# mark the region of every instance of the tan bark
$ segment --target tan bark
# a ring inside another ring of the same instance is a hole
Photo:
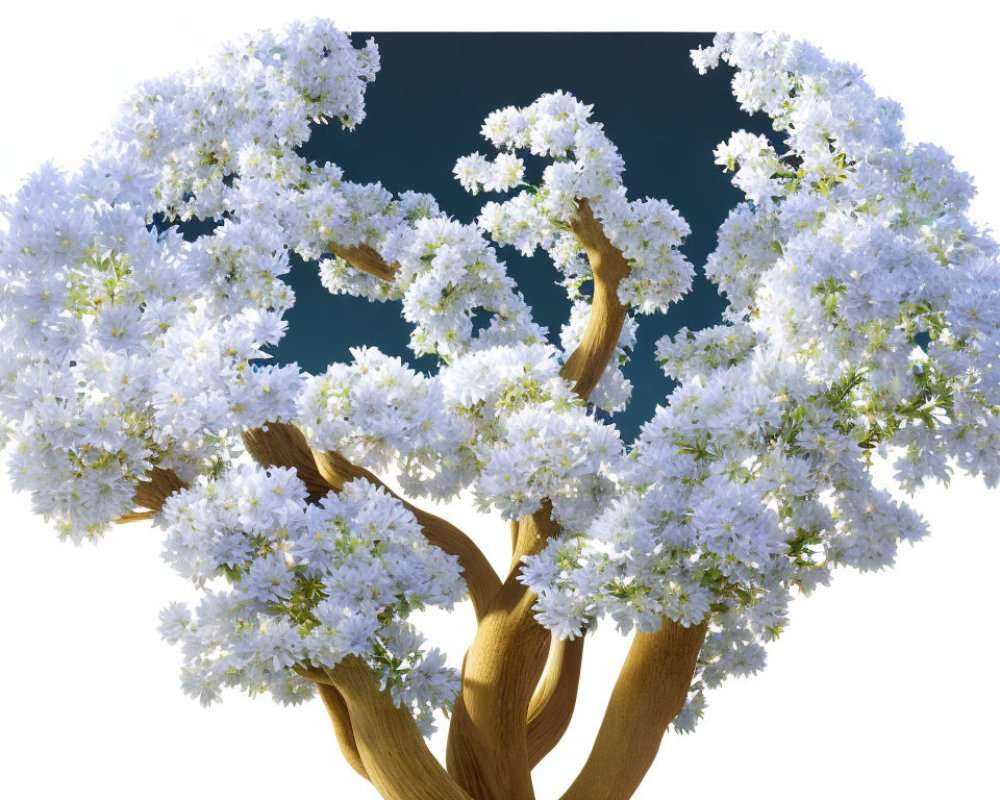
[[[327,494],[333,487],[326,481],[315,463],[313,453],[301,431],[295,426],[285,423],[270,423],[264,428],[251,428],[244,431],[243,440],[247,451],[256,462],[264,467],[275,466],[295,469],[299,478],[306,485],[310,501],[314,502]]]
[[[186,484],[178,478],[172,469],[162,469],[158,467],[153,467],[143,480],[137,483],[132,502],[137,506],[148,510],[142,511],[129,512],[114,520],[115,523],[120,524],[152,519],[157,512],[161,511],[166,500],[173,492],[186,488]]]
[[[463,664],[463,687],[453,715],[448,746],[448,773],[433,759],[407,710],[395,707],[388,692],[381,691],[368,666],[352,656],[328,672],[320,688],[348,761],[389,800],[534,800],[530,770],[558,742],[569,723],[576,700],[583,641],[551,643],[551,635],[532,618],[535,596],[517,581],[522,557],[539,552],[558,531],[547,500],[539,512],[512,525],[512,569],[503,584],[471,540],[451,524],[408,503],[430,542],[459,557],[481,623]],[[654,758],[663,731],[683,705],[705,628],[683,629],[668,621],[658,634],[637,636],[616,687],[590,759],[564,800],[623,800],[631,795]],[[624,258],[610,243],[584,200],[579,203],[580,214],[571,226],[588,255],[595,276],[592,314],[580,344],[567,360],[562,371],[580,397],[587,399],[613,356],[628,310],[618,299],[618,287],[630,268]],[[288,425],[289,431],[249,436],[248,449],[263,462],[297,467],[310,492],[320,496],[359,477],[384,486],[377,477],[333,452],[310,452],[300,432]],[[333,252],[359,269],[387,281],[393,281],[398,267],[385,263],[375,250],[363,245],[349,248],[332,247]],[[549,670],[539,686],[548,653]]]
[[[560,800],[629,800],[655,759],[662,737],[670,723],[683,708],[706,631],[706,623],[686,628],[666,618],[660,630],[651,634],[637,633],[610,699],[592,751],[579,775]]]
[[[124,524],[141,521],[150,520],[155,517],[155,512],[150,510],[149,511],[135,512],[130,512],[122,515],[114,520],[114,523],[119,524]]]
[[[327,671],[313,667],[299,664],[292,667],[299,675],[314,682],[330,718],[342,754],[350,766],[365,779],[371,781],[361,759],[346,702]]]
[[[327,674],[346,703],[359,755],[370,780],[385,800],[471,800],[468,794],[461,790],[430,752],[408,709],[396,707],[388,691],[381,690],[369,667],[359,658],[349,655]]]
[[[534,800],[530,774],[532,766],[527,739],[527,719],[530,700],[544,668],[551,634],[536,622],[532,612],[536,596],[518,581],[519,567],[509,575],[481,621],[465,660],[461,693],[455,705],[448,740],[448,770],[462,787],[477,800]],[[515,559],[539,552],[559,528],[551,519],[551,505],[546,501],[541,510],[519,521]]]
[[[536,715],[536,734],[548,731],[528,750],[528,715],[532,694],[544,670],[550,635],[534,618],[533,606],[537,597],[517,581],[522,557],[539,552],[558,529],[551,516],[551,506],[547,500],[541,510],[512,526],[513,546],[511,573],[482,621],[466,657],[461,694],[455,706],[448,742],[448,770],[476,800],[534,800],[530,772],[541,752],[562,734],[565,713],[573,708],[565,695],[572,694],[575,703],[576,684],[568,680],[563,689],[562,706],[554,706],[545,728],[539,728]],[[630,268],[621,253],[613,247],[585,201],[579,201],[579,215],[571,227],[588,255],[594,274],[595,289],[591,316],[581,342],[563,366],[562,376],[574,382],[574,391],[585,400],[590,396],[615,350],[628,311],[617,295],[619,284]]]
[[[399,266],[393,264],[387,264],[374,249],[364,244],[347,247],[331,244],[330,249],[333,254],[346,261],[354,267],[387,282],[393,282]]]
[[[573,640],[562,640],[552,637],[545,673],[529,704],[527,723],[527,742],[529,759],[532,769],[557,745],[568,728],[574,712],[580,677],[585,638],[579,637]]]
[[[349,765],[360,775],[368,781],[370,778],[358,750],[346,702],[338,690],[332,684],[318,683],[317,689],[330,717],[342,754]]]
[[[162,510],[163,505],[169,495],[176,491],[187,487],[171,469],[164,470],[155,466],[147,475],[145,480],[138,483],[133,499],[136,505],[146,508],[155,512]]]
[[[586,251],[594,276],[594,290],[591,313],[582,340],[566,362],[562,373],[565,378],[574,381],[576,393],[585,399],[589,397],[611,359],[619,340],[628,309],[619,299],[618,290],[621,280],[629,274],[629,266],[623,255],[608,240],[600,223],[595,220],[587,202],[579,201],[579,214],[570,227]]]

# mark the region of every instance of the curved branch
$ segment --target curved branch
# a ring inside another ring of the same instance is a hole
[[[301,676],[315,683],[330,717],[342,754],[351,767],[366,780],[370,780],[359,753],[346,703],[330,677],[324,670],[298,664],[293,666],[294,671]]]
[[[151,510],[136,512],[129,512],[113,520],[114,523],[119,524],[125,524],[133,522],[144,521],[153,519],[155,516],[155,512]]]
[[[327,674],[346,704],[361,762],[371,781],[386,800],[472,800],[468,794],[460,789],[431,753],[409,711],[395,705],[388,690],[381,690],[377,680],[363,660],[349,655]]]
[[[520,567],[513,570],[489,605],[466,655],[462,680],[462,691],[456,702],[449,732],[447,757],[448,769],[462,787],[478,800],[530,800],[534,798],[527,738],[527,720],[530,700],[544,669],[551,636],[534,618],[535,594],[517,580]],[[519,521],[514,557],[516,565],[522,556],[538,553],[559,530],[551,515],[551,506],[546,500],[541,510]]]
[[[595,220],[586,199],[578,202],[579,214],[571,223],[572,230],[586,251],[594,276],[594,292],[590,317],[581,342],[563,365],[562,376],[575,383],[574,389],[580,397],[587,399],[599,381],[617,346],[628,309],[619,299],[618,290],[621,280],[629,274],[630,269],[622,253],[609,242],[600,223]]]
[[[618,289],[621,280],[629,274],[629,266],[622,253],[609,242],[600,223],[596,221],[586,199],[578,202],[578,214],[570,226],[587,253],[594,276],[594,294],[590,318],[580,343],[564,364],[561,375],[574,383],[574,391],[586,401],[598,383],[618,343],[628,310],[619,300]],[[583,638],[571,643],[552,642],[550,664],[542,684],[536,690],[527,713],[527,737],[530,768],[534,767],[558,742],[569,725],[574,710],[582,657]],[[512,523],[512,575],[524,556],[539,551],[549,537],[557,533],[548,508],[546,515],[553,527],[539,541],[536,536],[540,526]]]
[[[354,464],[335,451],[313,451],[314,461],[323,479],[338,492],[347,483],[358,478],[362,478],[384,489],[402,502],[414,515],[420,525],[428,542],[457,557],[473,603],[477,619],[482,620],[488,602],[500,590],[501,581],[485,556],[472,540],[458,528],[449,522],[417,507],[395,493],[371,472]]]
[[[397,264],[387,264],[377,252],[369,246],[364,244],[348,247],[332,244],[329,249],[336,256],[346,261],[355,268],[387,282],[393,282],[398,269]]]
[[[350,766],[362,777],[370,781],[371,779],[364,765],[359,752],[346,702],[338,690],[332,685],[325,683],[318,683],[317,688],[330,717],[342,754]]]
[[[527,724],[527,738],[530,763],[533,768],[556,746],[566,731],[573,716],[579,683],[584,645],[584,636],[569,641],[553,638],[550,647],[546,671],[529,704]]]
[[[637,632],[608,704],[606,712],[590,755],[578,776],[560,800],[629,800],[655,759],[662,737],[670,723],[683,708],[706,631],[706,623],[686,628],[664,617],[662,628],[651,635]]]

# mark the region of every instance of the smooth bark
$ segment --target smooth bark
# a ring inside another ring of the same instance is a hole
[[[358,657],[348,656],[333,669],[325,671],[346,703],[358,752],[367,775],[385,800],[473,800],[460,789],[428,749],[422,735],[408,710],[396,707],[389,692],[380,688],[369,667]]]
[[[587,201],[583,200],[579,202],[579,214],[570,226],[586,252],[594,275],[594,291],[590,316],[581,342],[567,360],[562,371],[563,377],[574,382],[574,390],[581,397],[587,400],[599,381],[616,349],[628,310],[618,297],[620,281],[629,274],[629,266],[623,255],[607,238],[601,225],[594,218]]]
[[[534,795],[530,774],[532,766],[527,739],[527,722],[530,700],[544,669],[551,633],[535,621],[533,608],[536,596],[517,580],[521,571],[518,567],[509,575],[479,625],[476,636],[467,653],[463,671],[462,691],[456,703],[449,733],[447,760],[449,771],[463,788],[477,800],[533,800]],[[551,507],[546,501],[540,511],[519,521],[515,559],[539,552],[559,528],[551,518]]]
[[[527,724],[527,738],[529,761],[533,768],[557,745],[568,728],[574,712],[580,677],[584,647],[584,638],[580,637],[573,640],[552,639],[544,676],[531,699],[529,706]]]
[[[706,630],[705,622],[688,628],[664,617],[662,628],[652,634],[637,632],[608,704],[607,709],[590,755],[578,776],[561,800],[629,800],[654,761],[666,728],[684,706]]]

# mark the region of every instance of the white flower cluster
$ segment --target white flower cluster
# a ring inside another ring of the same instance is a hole
[[[228,222],[209,246],[189,244],[172,230],[159,234],[148,228],[143,209],[88,194],[94,188],[46,167],[27,181],[5,211],[7,229],[0,243],[2,290],[0,294],[0,403],[7,437],[15,445],[10,464],[16,487],[32,491],[36,511],[54,519],[63,534],[76,538],[100,533],[114,519],[132,510],[131,496],[152,467],[171,468],[185,481],[228,452],[240,427],[279,419],[292,411],[299,371],[294,367],[258,367],[249,363],[284,334],[280,311],[292,302],[278,275],[287,270],[287,258],[276,257],[271,243],[247,227]]]
[[[722,36],[715,41],[721,56],[739,69],[733,87],[744,108],[768,113],[788,145],[771,195],[740,206],[726,224],[707,270],[729,296],[733,318],[746,320],[763,345],[797,357],[811,380],[825,386],[844,385],[843,414],[851,404],[850,434],[868,445],[891,441],[907,448],[907,458],[897,466],[905,488],[918,486],[924,477],[944,477],[946,455],[955,456],[964,469],[983,474],[992,486],[1000,479],[998,450],[1000,382],[995,364],[1000,348],[1000,275],[995,242],[978,233],[965,214],[973,190],[969,177],[955,170],[948,155],[935,146],[906,144],[899,127],[900,111],[894,103],[875,97],[854,66],[828,63],[811,47],[780,37]]]
[[[290,216],[285,212],[285,228],[296,232],[291,236],[298,253],[308,258],[323,256],[319,266],[324,286],[333,293],[345,293],[377,300],[402,300],[402,315],[413,327],[409,346],[418,355],[433,353],[446,362],[467,350],[509,343],[534,343],[542,340],[546,332],[532,321],[530,309],[478,228],[445,217],[430,196],[407,193],[394,200],[379,184],[359,188],[347,182],[337,185],[325,181],[292,201],[300,213]],[[395,270],[391,283],[362,272],[341,257],[325,257],[326,250],[357,245],[367,246]],[[482,311],[489,323],[477,331],[473,320]],[[358,202],[364,192],[372,203]]]
[[[292,27],[281,36],[265,33],[227,48],[209,68],[146,85],[135,95],[111,134],[78,175],[67,177],[48,167],[33,175],[3,209],[4,229],[0,242],[0,407],[4,422],[4,441],[16,445],[11,464],[16,486],[32,491],[36,510],[55,520],[64,534],[76,538],[100,533],[112,520],[132,510],[134,490],[152,468],[171,469],[184,481],[223,467],[243,428],[292,417],[299,385],[298,368],[254,365],[284,335],[283,315],[295,298],[281,277],[290,267],[279,217],[268,216],[269,205],[252,196],[255,159],[279,164],[308,134],[308,122],[333,116],[350,126],[363,119],[363,89],[378,67],[373,45],[357,52],[328,22]],[[151,223],[196,215],[214,222],[213,232],[188,243],[172,228],[158,232]],[[240,169],[247,171],[247,187],[232,179]]]
[[[641,313],[663,312],[690,288],[694,270],[677,248],[691,229],[667,201],[652,199],[629,201],[621,179],[624,162],[600,124],[589,121],[594,107],[585,105],[566,92],[545,94],[526,108],[509,107],[492,113],[483,124],[482,135],[501,151],[492,161],[478,153],[458,159],[454,173],[466,189],[476,194],[481,189],[504,192],[520,188],[520,193],[501,203],[489,202],[483,208],[479,223],[498,243],[513,245],[527,256],[542,246],[565,275],[565,282],[576,299],[583,300],[578,288],[592,276],[581,244],[570,228],[580,211],[580,203],[586,201],[610,242],[623,254],[629,265],[629,273],[619,286],[620,300]],[[537,186],[524,184],[524,165],[517,150],[552,159]]]
[[[431,377],[419,374],[373,348],[353,349],[354,363],[332,365],[324,375],[308,378],[300,397],[297,421],[313,448],[339,451],[353,461],[377,470],[395,462],[400,469],[400,481],[409,493],[446,499],[469,487],[483,507],[493,506],[513,520],[538,510],[546,497],[552,501],[555,515],[565,525],[580,529],[611,492],[610,467],[623,457],[623,446],[615,429],[590,416],[561,374],[560,352],[550,345],[501,345],[465,353]]]
[[[342,171],[333,164],[317,165],[309,163],[290,150],[277,156],[259,153],[259,146],[240,162],[240,173],[227,195],[238,216],[258,219],[279,229],[289,248],[308,260],[319,260],[321,278],[328,291],[359,296],[378,301],[401,300],[403,318],[412,325],[411,348],[417,355],[432,353],[447,361],[467,350],[504,344],[541,342],[546,332],[532,321],[530,310],[477,226],[462,224],[443,215],[432,196],[406,191],[396,198],[379,184],[358,184],[343,180]],[[382,269],[391,271],[391,280],[364,271],[344,257],[351,248],[366,249]],[[488,323],[476,331],[473,319],[483,313]]]
[[[411,226],[398,228],[381,249],[387,260],[398,263],[400,268],[395,280],[402,296],[404,318],[414,325],[410,346],[416,354],[436,353],[447,361],[471,349],[480,349],[503,345],[530,344],[544,341],[545,331],[532,321],[530,311],[501,262],[475,226],[462,224],[443,217],[421,219]],[[480,331],[474,331],[473,318],[478,308],[490,313],[490,323]]]
[[[922,519],[871,482],[868,453],[903,447],[896,478],[909,490],[929,477],[947,481],[951,459],[995,485],[1000,477],[1000,389],[996,367],[1000,337],[1000,278],[996,246],[964,216],[972,186],[940,149],[904,142],[895,105],[875,97],[854,68],[826,62],[816,50],[779,36],[718,36],[712,48],[691,54],[698,68],[711,68],[721,57],[738,68],[733,89],[745,110],[769,113],[786,149],[781,155],[763,138],[738,131],[715,155],[748,197],[723,224],[707,270],[729,299],[726,324],[660,341],[657,354],[679,385],[643,430],[619,479],[623,491],[582,536],[562,536],[529,562],[522,578],[539,596],[538,619],[564,636],[580,635],[605,613],[623,628],[656,629],[663,614],[685,625],[708,621],[709,629],[689,703],[674,727],[688,730],[702,713],[704,691],[730,675],[750,674],[764,666],[764,644],[784,627],[791,591],[825,584],[834,565],[876,570],[892,564],[899,541],[915,541],[925,533]]]
[[[521,345],[496,347],[467,354],[439,373],[444,407],[450,415],[468,425],[466,448],[473,456],[477,479],[471,490],[482,508],[493,506],[509,519],[518,519],[541,508],[546,498],[552,502],[553,516],[568,528],[579,529],[613,490],[612,467],[623,458],[623,447],[616,428],[595,420],[561,374],[560,352],[550,345]]]
[[[611,465],[616,465],[622,457],[623,446],[616,428],[596,420],[579,406],[561,409],[533,406],[517,411],[505,419],[503,441],[480,451],[484,464],[476,489],[479,499],[499,509],[505,518],[516,520],[540,510],[545,499],[551,500],[553,515],[565,529],[576,531],[584,529],[610,494],[611,480],[606,473]]]
[[[360,348],[351,350],[355,362],[348,364],[334,364],[322,375],[307,378],[298,400],[297,422],[312,447],[321,450],[336,450],[357,464],[380,471],[396,460],[401,469],[400,480],[411,493],[443,499],[454,497],[475,475],[473,455],[466,443],[472,436],[471,423],[449,413],[443,402],[441,377],[429,378],[408,368],[397,358],[388,357],[375,348]]]
[[[337,30],[331,22],[318,20],[307,24],[296,23],[281,33],[263,32],[242,38],[224,48],[206,67],[142,85],[131,99],[115,132],[115,138],[138,150],[140,159],[155,170],[157,204],[171,216],[213,218],[233,209],[227,188],[233,176],[243,173],[254,159],[280,165],[295,147],[308,139],[310,122],[338,119],[345,128],[352,128],[364,119],[364,90],[379,68],[378,50],[372,41],[358,51],[351,46],[348,34]],[[109,166],[118,171],[118,161]]]
[[[440,652],[423,649],[422,638],[405,619],[411,611],[434,605],[450,609],[465,593],[456,558],[427,544],[413,515],[397,499],[365,481],[355,481],[316,504],[306,503],[307,490],[293,470],[239,465],[217,480],[200,479],[196,486],[171,495],[159,523],[167,529],[165,556],[178,572],[204,590],[204,597],[194,612],[180,604],[171,605],[162,615],[163,636],[184,645],[183,688],[206,704],[218,699],[222,686],[239,686],[251,693],[268,690],[281,702],[295,702],[309,695],[310,684],[291,669],[297,665],[331,669],[347,655],[364,656],[400,702],[409,705],[428,731],[434,709],[449,708],[457,688],[457,674],[444,667]]]

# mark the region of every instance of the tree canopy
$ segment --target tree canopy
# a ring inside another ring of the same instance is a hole
[[[346,754],[389,797],[400,779],[372,756],[397,710],[407,709],[426,733],[437,709],[453,710],[449,795],[427,759],[429,796],[526,796],[530,768],[559,738],[571,668],[583,637],[601,621],[639,634],[591,758],[566,798],[583,798],[598,775],[624,792],[641,778],[667,725],[688,731],[702,713],[705,689],[763,667],[764,644],[781,632],[791,594],[825,584],[838,564],[868,570],[892,565],[897,543],[925,535],[921,519],[871,480],[871,454],[897,448],[896,479],[907,490],[963,469],[995,485],[999,476],[997,245],[964,216],[973,186],[940,149],[903,140],[898,106],[873,94],[856,69],[782,36],[722,35],[691,54],[699,71],[732,64],[737,102],[772,119],[772,136],[738,131],[714,153],[745,197],[724,222],[704,270],[729,303],[722,324],[661,339],[656,358],[677,385],[630,442],[614,424],[631,397],[623,372],[641,315],[666,314],[691,286],[695,270],[679,249],[690,227],[667,199],[628,197],[623,160],[586,103],[562,91],[489,114],[481,128],[490,152],[458,157],[454,175],[469,192],[494,194],[471,225],[452,219],[430,195],[352,182],[336,164],[310,161],[300,153],[315,124],[363,122],[365,90],[380,66],[374,42],[359,48],[327,22],[237,41],[202,69],[142,86],[84,169],[73,176],[43,167],[5,207],[0,252],[0,403],[13,480],[69,539],[99,536],[112,523],[153,517],[165,530],[167,561],[205,591],[200,606],[166,608],[161,631],[185,646],[184,689],[208,704],[228,685],[295,703],[319,691],[332,709],[345,702]],[[328,290],[395,305],[411,328],[410,349],[437,365],[420,371],[369,346],[315,374],[265,360],[283,336],[294,294],[284,280],[292,254],[314,265]],[[494,245],[547,253],[572,304],[557,338],[537,322]],[[414,504],[464,493],[512,523],[511,574],[498,576],[468,535]],[[460,678],[408,619],[416,608],[452,605],[469,595],[481,624]],[[654,685],[664,687],[647,724],[624,738]],[[489,754],[509,746],[514,768],[504,772]],[[187,239],[177,224],[197,219],[207,230]],[[552,635],[551,679],[538,684]],[[638,742],[653,743],[652,753],[623,758]],[[380,479],[392,470],[403,492],[397,496]],[[527,175],[531,157],[546,163],[539,177]],[[511,714],[526,723],[511,735]]]

